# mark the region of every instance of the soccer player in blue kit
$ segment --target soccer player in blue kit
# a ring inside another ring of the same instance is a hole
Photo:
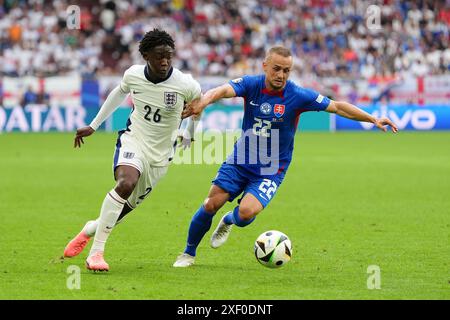
[[[206,92],[199,101],[188,106],[181,116],[199,115],[206,106],[222,98],[244,97],[243,134],[234,146],[234,150],[220,168],[216,177],[213,181],[208,196],[193,217],[188,232],[187,244],[183,254],[178,257],[173,267],[187,267],[194,264],[197,246],[211,226],[214,215],[227,201],[232,201],[242,193],[242,197],[234,209],[223,216],[212,235],[210,244],[214,248],[220,247],[227,239],[233,225],[240,227],[248,226],[273,198],[285,175],[291,161],[296,130],[301,113],[309,111],[325,111],[358,121],[370,122],[385,132],[388,125],[395,134],[399,130],[389,118],[376,118],[350,103],[332,100],[312,90],[301,87],[288,79],[293,63],[293,58],[289,49],[278,45],[268,50],[263,65],[264,74],[239,78]]]

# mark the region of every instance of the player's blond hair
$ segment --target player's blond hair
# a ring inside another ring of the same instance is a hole
[[[283,46],[273,46],[275,47],[271,47],[266,53],[265,60],[266,62],[270,57],[273,54],[277,54],[284,57],[291,57],[292,55],[292,54],[291,50]]]

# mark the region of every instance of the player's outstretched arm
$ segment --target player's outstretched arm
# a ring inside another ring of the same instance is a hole
[[[76,135],[74,141],[74,147],[81,147],[81,144],[84,144],[83,138],[92,135],[105,120],[117,109],[126,97],[128,93],[123,92],[120,85],[112,90],[103,104],[95,118],[92,121],[89,126],[87,126],[77,129]]]
[[[81,144],[84,144],[83,138],[92,135],[95,131],[95,130],[89,126],[87,126],[77,129],[76,135],[74,141],[74,147],[81,147]]]
[[[390,126],[393,133],[398,132],[398,127],[388,118],[376,118],[359,108],[347,102],[341,101],[335,101],[331,100],[330,104],[325,111],[339,115],[352,120],[372,123],[378,128],[386,132],[387,130],[386,126]]]
[[[209,90],[199,99],[194,101],[188,105],[185,109],[182,114],[183,119],[188,117],[192,115],[199,115],[208,105],[217,101],[223,98],[228,98],[235,97],[236,93],[231,85],[227,83],[218,87]]]

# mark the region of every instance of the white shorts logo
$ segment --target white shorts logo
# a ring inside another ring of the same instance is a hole
[[[323,95],[319,94],[317,98],[316,97],[316,101],[317,103],[321,103],[323,101],[324,97]]]
[[[131,159],[133,158],[135,154],[132,152],[124,152],[123,154],[123,158],[127,159]]]

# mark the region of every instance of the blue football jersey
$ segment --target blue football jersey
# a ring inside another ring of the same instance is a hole
[[[248,170],[259,175],[270,175],[284,173],[291,162],[295,135],[301,113],[308,111],[324,111],[328,106],[331,100],[313,90],[303,88],[288,80],[284,89],[278,92],[268,90],[265,86],[265,75],[258,75],[254,76],[247,76],[229,81],[237,96],[244,98],[244,115],[242,127],[243,133],[239,140],[235,144],[233,153],[228,156],[226,162],[243,166]]]

